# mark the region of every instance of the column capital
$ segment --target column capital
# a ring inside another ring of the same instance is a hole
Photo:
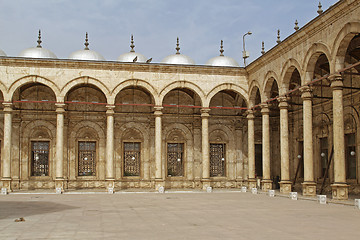
[[[6,112],[11,113],[13,109],[12,110],[13,103],[11,102],[3,102],[2,105],[3,103],[4,107],[3,111]]]
[[[109,105],[111,104],[107,105],[106,104],[107,111],[106,109],[106,114],[111,116],[112,114],[113,116],[114,112],[115,105]]]
[[[163,114],[162,111],[163,107],[161,106],[154,106],[154,115],[157,116],[161,116]]]
[[[209,113],[211,109],[209,108],[203,108],[199,111],[201,112],[201,117],[209,117],[210,116]]]
[[[278,105],[280,109],[287,109],[288,107],[288,97],[286,96],[282,96],[278,98],[278,99],[279,104]]]
[[[250,109],[248,110],[247,110],[246,114],[248,115],[246,116],[248,120],[253,120],[255,118],[254,113],[254,111]]]
[[[331,82],[331,85],[330,85],[333,90],[341,90],[343,86],[343,79],[344,81],[343,77],[339,74],[332,74],[334,75],[330,75],[327,79]]]
[[[60,114],[65,112],[65,109],[64,109],[66,105],[65,103],[61,102],[57,102],[58,103],[55,103],[56,111],[59,115]]]
[[[262,115],[268,115],[270,113],[269,106],[267,103],[263,103],[259,106],[261,106],[261,111]]]
[[[306,86],[308,85],[300,87],[301,97],[304,100],[311,100],[312,98],[312,94],[313,90],[311,86]]]

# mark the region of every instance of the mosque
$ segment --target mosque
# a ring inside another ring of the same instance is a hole
[[[59,193],[76,189],[99,189],[120,191],[126,189],[190,189],[259,187],[263,190],[278,189],[283,193],[298,191],[307,196],[313,196],[322,192],[331,192],[334,199],[348,199],[349,193],[360,193],[360,134],[357,130],[360,126],[360,0],[341,0],[325,11],[319,7],[319,15],[301,28],[296,24],[293,33],[282,41],[278,35],[277,45],[268,51],[263,48],[261,56],[245,67],[240,67],[235,59],[225,56],[222,42],[219,54],[203,65],[197,65],[190,57],[180,53],[180,44],[178,38],[175,54],[167,56],[158,64],[136,51],[133,38],[131,38],[130,52],[120,55],[117,61],[106,61],[100,53],[90,49],[87,34],[84,49],[74,52],[66,59],[58,59],[54,53],[43,47],[40,31],[36,47],[23,50],[18,57],[8,56],[0,49],[0,98],[1,102],[0,127],[1,154],[0,173],[0,187],[6,192],[37,189],[53,189]]]

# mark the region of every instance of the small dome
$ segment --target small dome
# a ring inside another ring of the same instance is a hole
[[[86,33],[85,44],[84,42],[85,47],[84,50],[79,50],[74,52],[70,54],[68,58],[70,59],[79,60],[90,60],[101,61],[105,61],[105,58],[99,53],[88,48],[89,45],[88,40],[88,33]]]
[[[26,49],[22,51],[19,55],[19,57],[34,58],[57,58],[57,57],[54,53],[47,49],[41,47],[41,32],[39,29],[38,43],[37,47],[31,48]]]
[[[223,49],[223,42],[221,39],[220,56],[214,57],[210,59],[206,62],[206,65],[217,66],[237,67],[241,67],[240,66],[236,61],[236,60],[230,57],[227,57],[223,55],[224,50]]]
[[[7,56],[5,52],[0,49],[0,56]]]
[[[185,55],[181,55],[179,51],[180,50],[179,43],[179,38],[177,38],[177,44],[176,50],[177,50],[176,54],[171,55],[166,57],[162,60],[162,63],[171,64],[180,64],[195,65],[195,64],[194,60],[189,57]]]
[[[135,45],[134,44],[133,35],[131,35],[131,46],[130,44],[131,49],[130,52],[126,53],[123,54],[118,57],[117,61],[124,62],[141,62],[143,63],[147,61],[146,57],[143,55],[139,53],[136,53],[134,49]]]

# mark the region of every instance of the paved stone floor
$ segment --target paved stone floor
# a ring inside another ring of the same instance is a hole
[[[232,192],[215,192],[211,193],[123,193],[110,195],[106,194],[13,194],[0,196],[0,239],[131,239],[271,239],[307,239],[311,240],[326,239],[360,239],[360,211],[352,206],[337,204],[321,205],[315,201],[303,200],[294,201],[284,197],[271,198],[264,194],[254,195],[250,193]],[[26,220],[22,222],[13,221],[22,217]]]

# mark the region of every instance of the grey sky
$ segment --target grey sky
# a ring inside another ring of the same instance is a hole
[[[268,50],[276,44],[277,29],[281,29],[281,39],[285,38],[294,32],[294,23],[297,18],[300,28],[317,16],[318,0],[176,0],[6,0],[0,0],[0,49],[6,52],[8,56],[16,56],[26,48],[36,46],[38,28],[42,30],[43,47],[50,49],[60,58],[67,58],[71,52],[84,48],[85,31],[89,33],[90,49],[97,51],[103,55],[107,60],[116,60],[119,55],[129,51],[130,35],[134,34],[136,51],[153,58],[153,62],[159,62],[168,55],[175,53],[176,36],[180,38],[180,52],[193,58],[197,64],[205,64],[207,60],[219,54],[220,39],[224,40],[225,55],[235,58],[242,66],[242,37],[249,29],[254,33],[246,38],[246,47],[250,54],[249,62],[260,56],[261,42],[265,41],[265,49]],[[324,11],[338,0],[321,0]]]

